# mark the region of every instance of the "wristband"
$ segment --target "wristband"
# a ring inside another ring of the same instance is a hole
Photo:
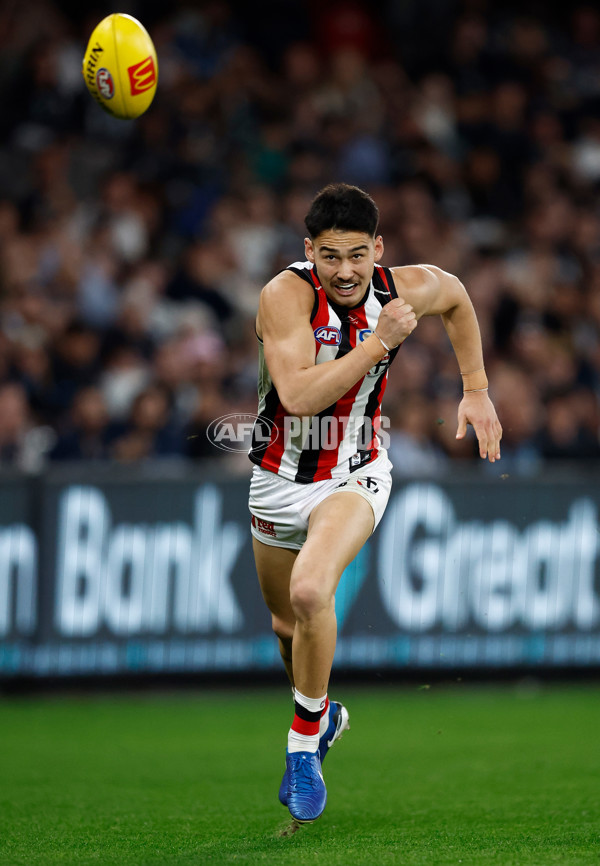
[[[376,344],[374,345],[371,341],[371,337],[376,336],[373,331],[367,338],[359,343],[372,362],[374,364],[378,364],[385,356],[381,354],[381,348]]]
[[[463,391],[474,391],[485,390],[488,386],[488,380],[483,366],[482,368],[461,374],[463,382]]]
[[[462,392],[465,394],[468,393],[479,392],[483,392],[488,391],[488,387],[484,388],[470,389],[466,389]]]

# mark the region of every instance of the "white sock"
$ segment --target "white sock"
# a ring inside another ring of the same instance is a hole
[[[295,689],[294,696],[296,706],[306,711],[309,715],[313,716],[313,720],[300,719],[296,711],[294,720],[288,734],[288,752],[292,753],[301,751],[316,752],[318,748],[320,736],[321,716],[327,700],[327,694],[320,698],[309,698]],[[294,727],[305,729],[309,726],[316,730],[311,734],[299,730],[295,730]]]
[[[294,702],[299,704],[311,713],[317,712],[321,713],[325,706],[327,698],[327,694],[319,698],[311,698],[303,695],[296,689],[294,689]]]
[[[315,735],[305,735],[296,733],[291,727],[288,733],[288,744],[287,748],[289,753],[304,751],[316,753],[318,749],[320,737],[318,733]]]

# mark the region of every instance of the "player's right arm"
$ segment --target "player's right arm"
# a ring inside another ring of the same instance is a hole
[[[294,416],[312,416],[335,403],[387,353],[375,335],[371,335],[343,357],[316,365],[315,339],[310,319],[314,301],[314,294],[309,285],[289,270],[277,275],[261,292],[257,322],[257,330],[263,342],[265,359],[271,377],[285,411]]]

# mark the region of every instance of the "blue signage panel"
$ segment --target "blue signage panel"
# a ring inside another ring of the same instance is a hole
[[[57,472],[33,479],[11,477],[0,484],[0,677],[59,676],[135,673],[259,671],[279,668],[281,660],[257,582],[252,558],[246,479],[208,476],[195,469],[181,477],[149,477],[140,471],[105,471],[78,469],[76,475]],[[396,480],[386,513],[376,533],[343,575],[336,600],[339,635],[335,665],[350,669],[600,666],[600,498],[596,484],[547,478],[536,482],[457,479],[442,483]]]

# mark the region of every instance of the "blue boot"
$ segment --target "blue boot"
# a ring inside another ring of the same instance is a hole
[[[321,763],[322,764],[330,748],[336,740],[341,738],[343,732],[350,729],[348,711],[341,703],[330,701],[329,710],[329,725],[327,730],[324,735],[320,738],[318,751]],[[283,806],[288,806],[287,794],[288,788],[288,772],[286,767],[279,790],[279,799]]]
[[[302,751],[294,753],[286,753],[286,771],[288,779],[287,804],[292,818],[299,823],[310,823],[317,819],[324,811],[327,799],[327,793],[321,769],[321,763],[318,752],[316,753]]]

